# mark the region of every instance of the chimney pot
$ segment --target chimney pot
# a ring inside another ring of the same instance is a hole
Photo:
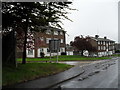
[[[105,39],[107,39],[106,35],[104,38]]]
[[[98,38],[99,36],[100,35],[95,35],[95,38]]]

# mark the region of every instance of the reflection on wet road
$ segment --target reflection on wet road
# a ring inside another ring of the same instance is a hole
[[[62,62],[58,62],[61,63],[72,65],[82,65],[92,63],[95,61],[64,61]]]
[[[108,61],[104,63],[100,61],[98,62],[100,63],[95,64],[96,62],[89,62],[86,64],[90,63],[88,64],[92,64],[94,63],[95,67],[98,68],[95,72],[94,70],[96,70],[92,68],[94,67],[89,68],[85,68],[85,72],[86,71],[84,74],[77,77],[73,79],[60,84],[55,87],[55,88],[59,86],[63,89],[61,90],[64,90],[66,88],[118,88],[118,61],[120,60],[114,60],[112,61]],[[81,64],[73,62],[71,63],[74,64],[82,66],[81,65]]]

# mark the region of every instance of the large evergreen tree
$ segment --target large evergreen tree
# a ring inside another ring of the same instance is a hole
[[[16,31],[17,34],[21,33],[19,32],[24,32],[23,38],[24,36],[23,49],[23,58],[22,63],[25,64],[26,62],[26,50],[27,38],[28,32],[40,31],[39,26],[52,26],[62,28],[59,22],[61,22],[61,18],[65,18],[69,20],[70,20],[66,15],[68,12],[65,10],[68,9],[70,10],[69,5],[72,2],[3,2],[2,5],[2,14],[3,18],[2,20],[3,28],[2,26],[3,32],[4,34],[12,31],[12,30]]]

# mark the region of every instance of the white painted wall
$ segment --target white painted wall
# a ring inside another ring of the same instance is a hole
[[[104,56],[112,55],[114,51],[107,51],[105,52],[98,52],[98,55],[99,57]]]
[[[50,56],[50,52],[47,52],[47,49],[49,48],[39,48],[38,51],[38,55],[36,56],[40,57],[40,49],[43,49],[43,51],[45,55],[46,56]],[[60,52],[58,52],[58,56],[59,55],[61,55],[61,52],[65,52],[65,48],[60,48]],[[57,53],[51,53],[51,56],[56,56],[57,54]]]
[[[67,55],[73,55],[73,51],[66,51]]]
[[[33,54],[32,55],[28,55],[28,49],[27,51],[26,49],[26,53],[27,55],[25,56],[34,58],[35,56],[35,52],[33,48]]]
[[[60,47],[60,52],[65,52],[65,48],[63,46],[61,49]]]

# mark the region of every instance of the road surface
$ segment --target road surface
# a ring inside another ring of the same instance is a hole
[[[119,73],[118,75],[118,70],[119,72],[120,70],[120,67],[118,67],[119,62],[120,64],[120,60],[119,60],[120,58],[114,58],[111,62],[110,59],[108,62],[95,64],[97,69],[93,69],[93,67],[89,68],[85,67],[87,68],[84,68],[86,72],[83,74],[75,78],[65,82],[53,87],[54,88],[58,88],[58,87],[62,88],[62,90],[66,89],[67,88],[112,88],[114,89],[120,87],[119,83],[117,82],[120,81],[118,77],[119,74],[120,75],[120,72]],[[91,66],[93,66],[92,64]]]

